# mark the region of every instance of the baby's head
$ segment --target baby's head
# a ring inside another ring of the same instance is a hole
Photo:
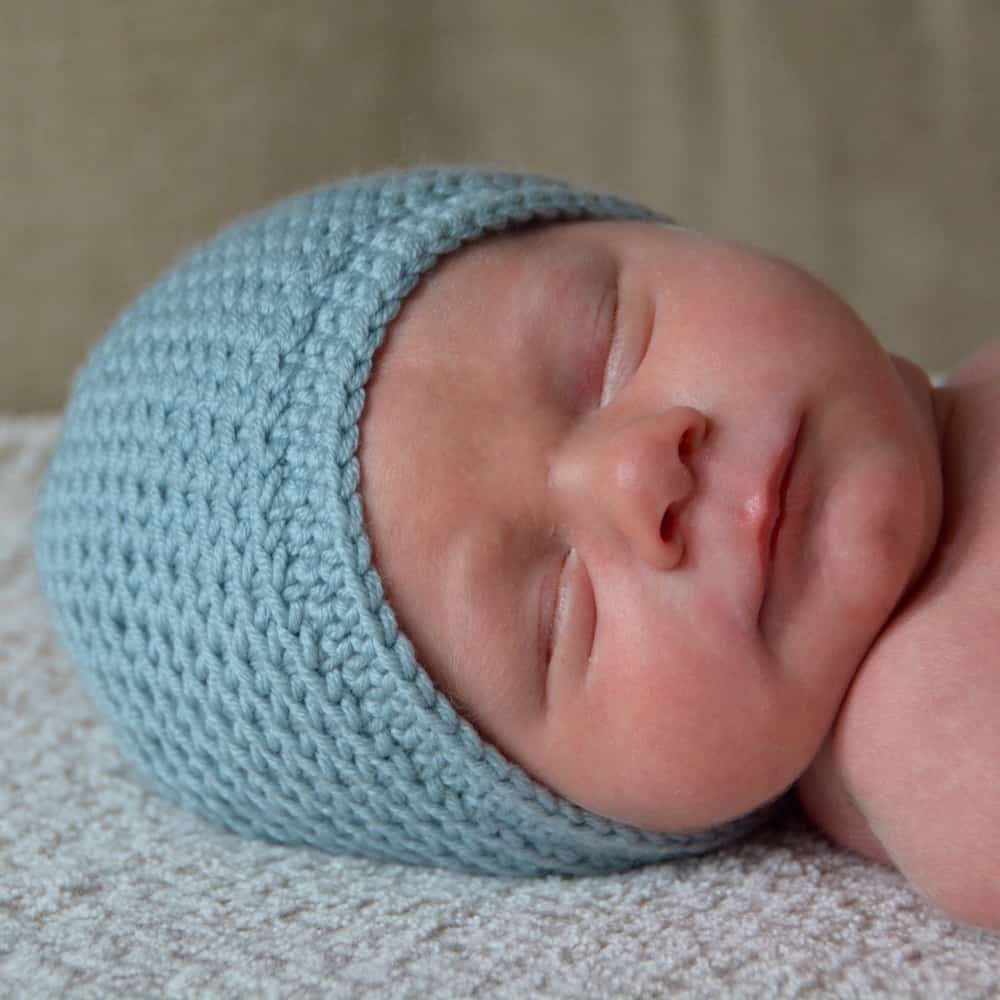
[[[826,734],[860,661],[932,549],[940,515],[940,480],[931,419],[919,404],[919,374],[887,356],[858,318],[830,291],[791,265],[670,226],[639,207],[532,177],[459,170],[427,170],[362,179],[300,196],[225,231],[138,300],[81,369],[39,503],[35,558],[60,634],[132,761],[166,794],[237,831],[320,847],[495,872],[600,871],[707,849],[747,831],[804,770]]]

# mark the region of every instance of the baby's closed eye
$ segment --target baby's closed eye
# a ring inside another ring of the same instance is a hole
[[[593,586],[586,568],[576,549],[571,549],[561,563],[555,563],[554,572],[547,573],[540,588],[539,647],[547,676],[555,666],[565,666],[576,670],[585,665],[591,655],[596,629],[597,610]]]

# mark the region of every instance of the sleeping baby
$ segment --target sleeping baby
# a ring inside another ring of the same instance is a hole
[[[35,518],[36,565],[62,641],[131,761],[154,789],[242,834],[379,858],[498,874],[599,873],[706,851],[751,831],[795,794],[821,830],[846,847],[899,868],[927,896],[959,919],[1000,929],[999,673],[993,652],[991,582],[1000,563],[1000,524],[991,514],[1000,478],[1000,351],[989,348],[965,362],[937,389],[916,365],[886,353],[860,319],[829,288],[783,260],[688,231],[637,205],[541,178],[461,168],[431,168],[363,177],[301,195],[232,226],[186,259],[128,308],[78,373]]]

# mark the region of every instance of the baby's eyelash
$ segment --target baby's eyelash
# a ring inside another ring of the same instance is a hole
[[[572,672],[585,670],[592,657],[596,640],[598,613],[596,597],[588,569],[576,548],[572,548],[557,567],[558,572],[553,576],[554,586],[545,603],[547,633],[545,669],[546,691],[552,666],[557,654],[560,662]]]
[[[619,328],[618,316],[619,308],[619,292],[617,279],[611,296],[610,311],[611,315],[608,323],[610,330],[610,341],[602,378],[599,406],[603,407],[611,400],[613,384],[617,380],[613,377],[620,372],[624,350],[624,339]]]
[[[571,549],[543,582],[540,605],[540,628],[541,638],[540,645],[543,655],[543,662],[546,667],[550,664],[555,645],[555,641],[565,613],[566,598],[566,568],[570,558],[575,552]]]

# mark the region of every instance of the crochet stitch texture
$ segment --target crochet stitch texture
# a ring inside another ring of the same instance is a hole
[[[36,566],[57,631],[99,709],[114,727],[125,755],[155,789],[183,806],[240,834],[377,858],[500,874],[599,872],[709,850],[757,825],[757,814],[708,831],[656,835],[596,816],[549,792],[480,738],[428,679],[385,599],[364,529],[357,454],[359,420],[372,357],[405,296],[440,256],[486,233],[537,220],[653,217],[641,207],[528,175],[440,168],[376,175],[306,192],[228,227],[152,286],[119,318],[76,375],[60,438],[41,489],[34,528]]]

